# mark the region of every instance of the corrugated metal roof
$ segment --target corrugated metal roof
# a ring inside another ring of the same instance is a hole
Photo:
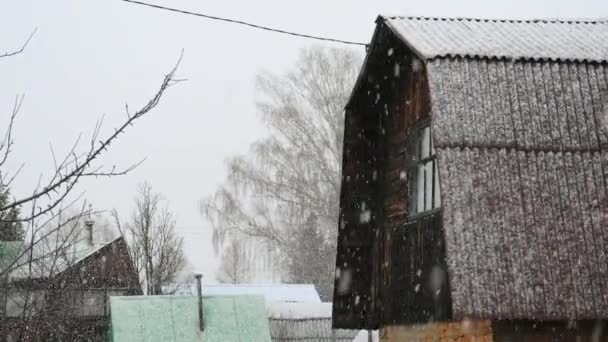
[[[608,189],[608,64],[599,64],[491,60],[437,59],[427,63],[432,106],[432,126],[440,174],[443,218],[454,318],[466,317],[555,320],[608,318]]]
[[[244,341],[259,342],[270,342],[270,335],[268,321],[266,317],[263,298],[254,296],[203,297],[203,307],[205,328],[202,334],[199,328],[198,305],[198,297],[190,296],[132,296],[128,297],[111,297],[111,325],[113,342],[193,342],[197,341],[212,342],[240,342]]]
[[[608,20],[586,20],[572,21],[550,20],[502,20],[456,19],[411,17],[380,17],[390,29],[422,58],[427,59],[450,56],[502,58],[515,59],[592,61],[599,62],[608,60]]]

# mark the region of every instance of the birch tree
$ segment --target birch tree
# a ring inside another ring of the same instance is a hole
[[[213,195],[204,199],[201,206],[203,215],[210,221],[214,229],[214,244],[217,249],[221,248],[227,236],[243,234],[252,237],[256,237],[281,248],[287,260],[296,256],[289,255],[290,237],[293,232],[304,224],[308,217],[314,216],[325,243],[334,251],[337,234],[341,162],[344,120],[343,108],[355,82],[361,62],[359,53],[350,50],[313,47],[302,51],[297,62],[286,74],[280,75],[264,72],[257,76],[257,105],[260,116],[269,133],[267,137],[255,142],[246,156],[236,156],[227,161],[228,177]],[[323,269],[325,265],[317,265],[325,277],[334,277]],[[333,265],[333,256],[324,262]],[[286,266],[299,264],[288,262]],[[324,293],[332,293],[329,288]]]
[[[244,243],[241,240],[235,237],[230,240],[222,254],[221,261],[217,276],[217,280],[222,283],[229,283],[233,284],[246,283],[251,280],[251,273],[252,269],[242,244]]]

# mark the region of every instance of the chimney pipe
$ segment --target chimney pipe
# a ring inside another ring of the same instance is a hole
[[[93,245],[93,229],[94,221],[89,219],[84,222],[87,232],[87,238],[88,242],[92,247]]]
[[[195,278],[197,282],[198,303],[200,330],[201,332],[204,331],[203,309],[202,296],[202,286],[201,284],[202,274],[195,274]]]

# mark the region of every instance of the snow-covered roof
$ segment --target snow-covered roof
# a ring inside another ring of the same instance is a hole
[[[10,246],[12,255],[3,257],[2,267],[11,267],[10,278],[15,280],[29,278],[34,279],[58,275],[67,269],[79,263],[88,257],[94,254],[104,247],[117,241],[121,237],[118,237],[110,241],[90,244],[87,239],[80,239],[62,246],[58,246],[42,242],[35,244],[32,252],[31,275],[28,261],[29,259],[29,253],[28,246],[23,242],[0,242],[5,248]],[[19,261],[13,263],[14,258],[21,256]]]
[[[297,303],[291,302],[272,302],[267,304],[267,309],[269,318],[280,319],[296,319],[319,318],[331,318],[332,314],[332,303],[330,302],[321,303],[313,302],[303,302]]]
[[[332,303],[306,303],[302,302],[298,303],[273,302],[267,304],[267,309],[270,325],[270,331],[273,342],[302,341],[330,341],[333,337],[335,341],[344,342],[352,342],[359,332],[358,330],[332,329]]]
[[[204,296],[220,296],[243,295],[259,295],[263,296],[267,302],[313,302],[320,303],[321,299],[313,284],[220,284],[218,285],[204,285],[202,291]],[[195,295],[197,290],[196,285],[177,286],[176,294],[182,294]]]
[[[522,20],[501,20],[457,18],[399,17],[379,17],[399,38],[405,42],[423,59],[451,56],[517,59],[591,61],[600,62],[608,60],[608,20],[558,20],[554,19]]]

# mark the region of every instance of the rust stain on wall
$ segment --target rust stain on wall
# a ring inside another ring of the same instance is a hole
[[[493,337],[491,321],[485,320],[474,321],[472,320],[457,322],[442,322],[403,326],[405,325],[392,325],[386,326],[382,329],[380,334],[382,342],[412,341],[413,342],[429,342],[433,341],[450,342],[489,342],[493,341]]]

